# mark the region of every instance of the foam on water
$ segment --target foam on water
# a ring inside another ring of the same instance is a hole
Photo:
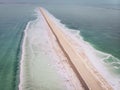
[[[69,65],[67,60],[66,57],[64,57],[63,53],[61,54],[62,51],[60,51],[58,45],[54,36],[51,32],[50,34],[50,29],[47,24],[45,20],[41,14],[39,9],[36,9],[36,14],[35,14],[37,18],[36,20],[28,22],[28,23],[24,32],[24,37],[22,47],[22,54],[20,68],[20,79],[19,90],[76,90],[76,88],[82,88],[81,84],[76,76],[76,75],[71,68],[71,66]],[[50,37],[53,36],[52,38]],[[60,52],[58,53],[55,52]]]
[[[89,42],[83,40],[85,39],[80,35],[80,30],[76,30],[67,28],[65,25],[60,22],[61,21],[57,19],[46,10],[45,10],[47,13],[58,27],[62,28],[61,29],[66,35],[67,36],[71,39],[73,40],[73,42],[78,44],[80,44],[75,46],[76,50],[78,50],[80,52],[82,50],[86,51],[85,52],[85,53],[94,66],[101,74],[111,85],[115,90],[116,90],[120,89],[120,60],[112,55],[101,51],[96,50]]]
[[[37,8],[37,19],[33,21],[30,21],[26,27],[25,32],[22,48],[22,56],[20,70],[20,80],[19,89],[22,90],[40,90],[38,89],[46,90],[50,89],[55,90],[67,90],[62,83],[63,82],[60,78],[51,64],[53,61],[59,57],[52,57],[55,56],[52,50],[52,47],[49,40],[48,35],[46,31],[47,28],[39,10]],[[46,10],[45,10],[49,16],[53,20],[56,25],[61,28],[61,29],[71,41],[76,44],[75,49],[79,52],[81,52],[83,50],[87,56],[94,66],[113,87],[116,90],[120,89],[120,71],[120,60],[109,54],[99,51],[92,47],[92,45],[85,41],[84,40],[82,36],[80,35],[80,31],[71,29],[68,28],[52,15]]]
[[[20,80],[19,89],[22,90],[67,90],[65,86],[63,85],[63,81],[54,68],[54,64],[53,63],[58,57],[54,55],[51,44],[49,40],[48,33],[46,30],[49,28],[45,26],[47,25],[46,24],[44,20],[39,11],[37,11],[37,19],[33,21],[30,21],[27,26],[25,30],[25,33],[22,48],[22,56],[20,70]]]

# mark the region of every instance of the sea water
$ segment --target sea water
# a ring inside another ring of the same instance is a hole
[[[23,36],[24,36],[24,34],[23,32],[29,20],[35,19],[33,11],[34,11],[34,7],[33,6],[25,5],[20,5],[0,4],[0,90],[18,90],[19,78],[19,71],[20,55],[21,48],[20,48]]]
[[[57,19],[52,15],[49,13],[47,13],[55,23],[57,26],[58,24],[58,27],[62,28],[62,31],[68,36],[70,36],[68,37],[73,39],[70,39],[74,41],[78,44],[79,44],[80,47],[77,46],[73,47],[77,50],[79,51],[77,52],[81,51],[81,46],[82,48],[84,51],[84,52],[89,59],[93,65],[100,73],[108,82],[113,88],[113,89],[117,90],[120,89],[120,84],[119,86],[120,80],[120,75],[119,73],[120,69],[120,65],[119,67],[120,62],[119,58],[116,57],[109,53],[100,51],[93,46],[95,45],[93,45],[89,42],[85,41],[83,36],[82,36],[80,31],[82,30],[72,29],[71,29],[67,27],[63,24],[61,23],[59,19]]]
[[[79,35],[86,41],[89,42],[89,46],[92,46],[94,54],[99,59],[92,60],[92,61],[94,65],[98,65],[100,62],[105,67],[107,71],[104,71],[104,69],[102,69],[103,71],[102,73],[110,72],[108,74],[111,76],[116,77],[115,80],[111,81],[113,86],[118,87],[119,87],[120,67],[120,16],[119,4],[118,7],[113,7],[109,6],[109,7],[100,5],[102,6],[96,5],[98,6],[90,5],[91,6],[85,5],[86,6],[73,3],[65,4],[62,3],[58,4],[52,3],[50,4],[42,3],[38,5],[31,5],[24,4],[26,5],[18,4],[12,4],[14,5],[6,4],[1,4],[0,7],[0,90],[13,90],[18,89],[19,79],[19,71],[20,59],[21,55],[20,54],[21,48],[20,46],[24,35],[23,32],[28,22],[36,18],[35,14],[34,9],[39,6],[43,6],[45,8],[57,18],[64,24],[68,27],[72,29],[80,31]],[[32,85],[26,82],[26,86]],[[100,69],[103,68],[104,67],[99,67]],[[42,56],[43,58],[44,60],[44,56]]]

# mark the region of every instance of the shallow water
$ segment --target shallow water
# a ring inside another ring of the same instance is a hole
[[[75,43],[74,50],[75,48],[78,52],[82,52],[80,51],[83,50],[85,54],[89,59],[93,65],[100,73],[109,83],[114,89],[115,90],[116,90],[120,89],[119,83],[120,81],[120,72],[119,74],[120,68],[120,60],[112,55],[98,50],[94,48],[91,44],[84,40],[84,39],[80,34],[79,30],[71,29],[70,29],[60,22],[60,20],[56,18],[49,13],[47,13],[55,23],[57,25],[59,26],[57,27],[63,28],[60,30],[64,30],[62,31],[66,34],[66,38],[68,36],[71,41],[73,41],[73,42],[78,44],[77,46]]]
[[[23,34],[23,30],[24,30],[26,25],[28,21],[32,19],[32,10],[34,10],[33,6],[30,11],[30,7],[29,6],[21,5],[1,5],[0,3],[0,90],[13,90],[18,89],[17,86],[19,82],[19,65],[20,51],[20,47]]]
[[[58,6],[56,6],[56,8],[51,7],[53,6],[44,7],[48,10],[56,17],[61,20],[61,22],[71,29],[75,29],[80,31],[82,33],[80,33],[84,38],[84,40],[89,42],[97,49],[101,51],[109,53],[116,57],[120,59],[120,25],[120,10],[118,9],[107,8],[95,6],[91,6],[73,5],[63,5],[62,7]]]
[[[115,77],[119,77],[120,75],[120,41],[120,14],[119,5],[113,5],[111,4],[107,6],[108,5],[83,5],[79,3],[70,3],[68,4],[66,0],[65,3],[61,3],[57,4],[53,3],[42,3],[34,5],[10,4],[0,4],[0,90],[16,90],[18,89],[19,77],[20,47],[21,42],[23,34],[23,32],[28,22],[36,18],[36,16],[34,16],[34,8],[39,7],[37,6],[42,6],[45,8],[56,17],[61,20],[61,22],[65,24],[68,27],[75,30],[79,30],[80,31],[80,35],[82,35],[84,40],[89,42],[92,46],[101,51],[103,51],[100,53],[95,51],[96,56],[100,57],[100,62],[102,62],[104,66],[108,67],[107,71],[111,71],[109,73]],[[43,59],[45,59],[44,56]],[[96,61],[93,62],[96,63]],[[47,63],[49,62],[44,62]]]
[[[31,90],[29,89],[36,90],[41,90],[39,89],[46,90],[67,90],[64,84],[63,85],[63,81],[59,74],[57,73],[56,68],[57,67],[53,67],[58,63],[56,63],[56,59],[59,59],[58,57],[56,58],[55,54],[53,53],[53,49],[49,40],[48,34],[47,30],[48,28],[42,16],[38,13],[39,14],[37,19],[28,23],[28,25],[25,31],[25,33],[23,45],[22,50],[22,57],[21,64],[22,66],[20,76],[21,74],[20,83],[19,89],[22,90]]]

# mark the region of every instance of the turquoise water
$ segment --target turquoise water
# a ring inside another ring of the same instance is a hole
[[[61,22],[67,26],[68,27],[72,29],[79,30],[80,32],[80,36],[81,34],[84,39],[84,40],[90,43],[93,47],[102,52],[107,53],[107,55],[101,57],[102,62],[109,67],[109,70],[116,74],[120,75],[120,12],[119,7],[117,8],[110,7],[108,8],[100,6],[91,6],[73,5],[62,5],[62,7],[60,6],[56,6],[56,8],[54,8],[52,6],[47,6],[46,8],[57,18],[61,20]],[[102,57],[106,57],[104,58],[102,58]]]
[[[84,40],[90,42],[92,46],[93,46],[97,49],[106,53],[108,53],[111,55],[110,58],[107,58],[103,61],[106,63],[111,63],[109,64],[115,66],[119,67],[113,72],[118,74],[120,74],[120,65],[119,61],[120,57],[120,10],[119,4],[117,8],[116,5],[107,7],[107,6],[98,5],[89,6],[85,6],[73,3],[69,4],[65,3],[56,4],[50,3],[52,4],[41,3],[43,4],[35,5],[31,5],[25,4],[27,5],[17,4],[0,4],[0,90],[17,90],[18,88],[17,86],[19,82],[19,67],[20,53],[21,47],[20,47],[23,36],[23,32],[25,28],[28,21],[35,19],[34,13],[34,9],[38,6],[42,6],[45,8],[56,17],[61,20],[61,22],[65,24],[66,26],[70,28],[79,30],[81,35],[84,37]],[[114,63],[110,64],[112,63],[110,62],[116,62]]]
[[[75,5],[71,6],[67,5],[65,6],[63,5],[61,9],[60,6],[56,6],[56,8],[51,8],[45,7],[54,14],[53,15],[60,19],[62,23],[63,23],[68,27],[74,29],[80,30],[81,34],[84,38],[84,39],[92,44],[93,44],[94,47],[98,49],[111,54],[120,59],[120,11],[119,9],[105,8],[101,7],[85,6]],[[49,7],[51,7],[50,5]]]
[[[86,6],[72,5],[74,6],[68,5],[62,5],[62,7],[60,6],[56,6],[56,8],[54,8],[51,6],[47,6],[46,9],[50,11],[54,16],[60,20],[61,20],[62,23],[66,25],[66,27],[70,28],[74,30],[79,30],[80,32],[80,36],[82,36],[84,40],[94,47],[94,50],[90,50],[95,52],[94,56],[98,57],[96,58],[98,59],[93,59],[93,63],[96,65],[94,65],[108,82],[112,85],[115,90],[116,90],[120,89],[119,83],[120,79],[120,10],[115,8],[110,8],[94,6]],[[100,62],[104,66],[99,66],[99,64]],[[98,64],[97,61],[95,60],[99,60],[99,62]],[[89,52],[88,53],[89,55]],[[99,70],[98,68],[99,67]],[[106,69],[103,69],[104,68]]]
[[[32,6],[26,5],[28,6],[22,5],[0,5],[0,90],[17,90],[16,84],[17,85],[19,81],[19,66],[20,50],[20,46],[23,34],[23,30],[25,29],[27,22],[31,20],[34,8]]]

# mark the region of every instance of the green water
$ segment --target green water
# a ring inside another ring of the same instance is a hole
[[[80,30],[81,34],[84,38],[84,40],[88,41],[89,42],[96,48],[101,51],[109,53],[116,57],[120,59],[120,11],[119,9],[115,9],[99,7],[88,6],[72,5],[62,5],[62,7],[60,6],[56,6],[56,8],[49,8],[53,6],[50,6],[46,7],[51,13],[59,19],[60,19],[62,23],[63,23],[68,27],[74,29]]]
[[[20,50],[20,46],[23,34],[23,30],[24,30],[26,25],[28,21],[32,19],[32,15],[34,8],[32,8],[32,6],[30,11],[30,6],[20,5],[0,5],[0,90],[17,90],[17,85],[19,81],[19,66]]]
[[[113,74],[117,75],[118,78],[120,75],[120,10],[111,7],[109,8],[105,8],[101,6],[84,6],[80,5],[76,4],[78,5],[62,5],[62,7],[58,5],[58,7],[56,4],[56,8],[54,8],[51,6],[47,6],[46,8],[57,18],[64,24],[69,28],[80,31],[80,35],[82,36],[84,40],[90,43],[96,50],[101,51],[99,52],[104,52],[104,54],[102,53],[102,55],[94,54],[99,56],[101,62],[107,67],[108,71],[112,73]]]
[[[38,6],[42,6],[45,8],[56,17],[61,20],[61,22],[65,24],[68,27],[72,29],[76,29],[80,31],[80,33],[84,38],[84,40],[89,42],[93,46],[97,49],[106,53],[108,53],[113,57],[103,60],[106,63],[110,63],[110,67],[115,66],[117,66],[119,69],[117,69],[113,72],[120,74],[120,66],[119,61],[120,60],[115,59],[115,57],[119,59],[120,59],[120,9],[119,4],[101,4],[96,5],[94,4],[88,5],[88,3],[87,2],[85,6],[84,4],[86,3],[76,3],[80,0],[75,0],[75,2],[71,2],[62,0],[58,2],[52,0],[50,3],[46,0],[45,1],[35,5],[29,4],[0,4],[0,90],[18,90],[19,76],[20,53],[21,47],[20,49],[22,39],[23,37],[23,32],[25,28],[28,21],[35,19],[34,14],[34,9]],[[111,65],[112,62],[116,62],[112,64],[112,66]]]

